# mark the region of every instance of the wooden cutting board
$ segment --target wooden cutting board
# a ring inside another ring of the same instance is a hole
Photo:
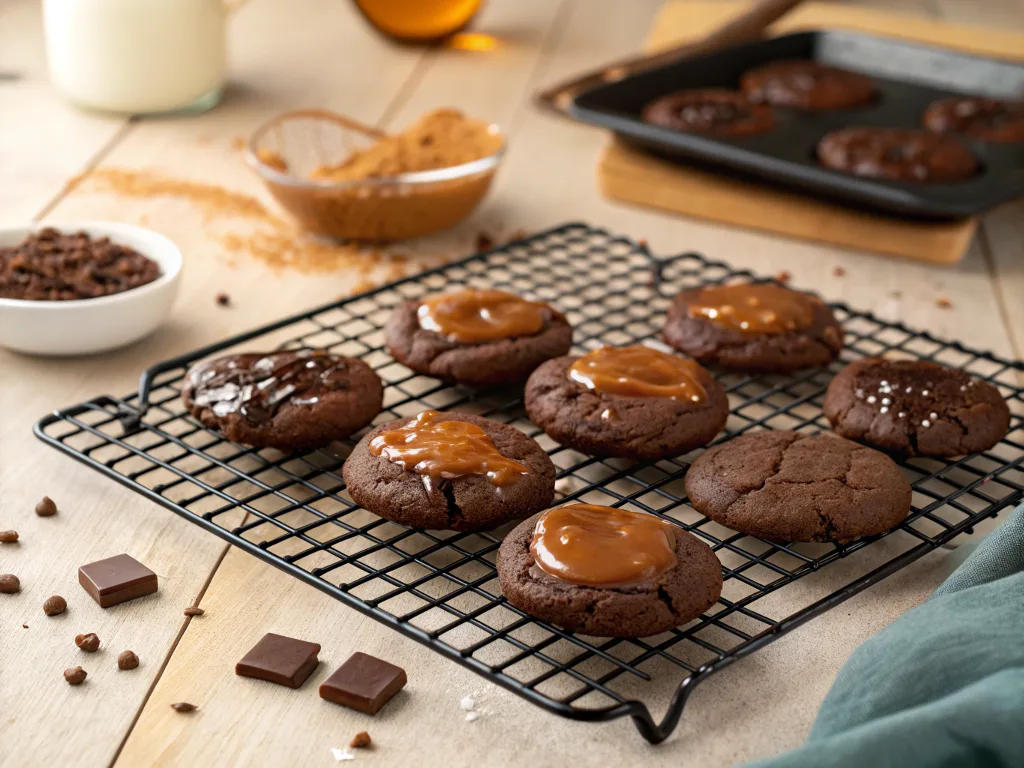
[[[651,156],[613,138],[599,159],[598,176],[602,194],[611,199],[662,209],[718,222],[856,249],[886,253],[937,263],[955,263],[966,253],[978,223],[976,218],[938,222],[922,222],[855,210],[760,184],[732,179]],[[770,28],[772,35],[813,28],[845,28],[904,38],[1002,58],[1024,58],[1024,34],[971,27],[873,9],[811,3],[798,8]],[[653,51],[703,37],[749,5],[739,0],[677,0],[663,6],[648,36],[646,48]]]

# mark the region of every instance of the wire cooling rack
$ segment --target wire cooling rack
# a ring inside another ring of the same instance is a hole
[[[707,677],[910,563],[1024,497],[1024,400],[1020,384],[1024,366],[835,304],[848,338],[843,360],[879,354],[929,359],[964,369],[998,386],[1014,412],[1009,435],[990,451],[953,461],[913,459],[900,464],[913,483],[913,512],[891,533],[846,545],[773,543],[739,534],[702,517],[686,504],[682,478],[697,452],[649,464],[589,457],[557,445],[525,418],[519,386],[475,392],[413,373],[387,356],[382,329],[391,309],[402,301],[453,286],[500,287],[559,306],[575,327],[576,350],[656,340],[671,297],[684,288],[754,275],[692,253],[657,261],[639,244],[581,224],[570,224],[270,325],[152,367],[142,375],[139,392],[121,399],[105,395],[44,417],[34,431],[44,441],[230,542],[552,712],[580,720],[603,721],[630,715],[644,738],[657,743],[673,732],[691,691]],[[558,467],[558,497],[646,511],[672,521],[709,543],[721,560],[725,582],[722,598],[704,616],[679,629],[643,639],[600,639],[572,633],[532,618],[505,602],[493,566],[504,529],[479,534],[415,530],[385,521],[352,504],[340,469],[355,440],[294,456],[233,444],[187,415],[180,400],[182,378],[190,362],[237,347],[250,350],[314,348],[360,357],[388,384],[379,423],[433,408],[471,412],[514,425],[539,441]],[[794,375],[753,377],[715,372],[728,390],[732,411],[722,439],[755,429],[823,430],[822,396],[839,364]]]

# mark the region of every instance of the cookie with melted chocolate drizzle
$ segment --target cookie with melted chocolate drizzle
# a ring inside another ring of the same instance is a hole
[[[230,440],[254,446],[294,450],[319,446],[346,438],[368,424],[381,410],[383,395],[383,383],[369,366],[359,360],[318,351],[304,350],[298,352],[254,353],[231,355],[202,362],[192,367],[185,376],[182,398],[189,411],[206,426],[219,431]]]
[[[669,94],[646,105],[642,115],[645,122],[682,132],[727,137],[737,137],[764,133],[771,130],[775,124],[774,112],[770,106],[752,103],[744,94],[724,89],[708,88],[681,91]]]

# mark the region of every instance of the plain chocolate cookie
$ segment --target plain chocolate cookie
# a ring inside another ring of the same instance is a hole
[[[545,362],[530,376],[525,389],[525,406],[530,420],[561,444],[592,456],[656,460],[685,453],[710,442],[724,427],[729,411],[729,403],[723,386],[702,368],[698,368],[699,382],[707,394],[706,400],[700,405],[664,397],[633,397],[592,391],[569,377],[569,368],[580,358],[567,356]]]
[[[708,450],[693,463],[685,477],[685,487],[693,508],[717,522],[739,532],[773,541],[832,541],[841,543],[887,531],[901,522],[911,510],[912,487],[897,465],[883,453],[831,434],[810,435],[788,431],[764,431],[742,435]]]
[[[868,127],[851,127],[828,133],[817,145],[817,157],[824,167],[858,176],[901,181],[933,183],[948,183],[965,180],[975,175],[979,168],[978,162],[968,149],[957,139],[951,136],[920,130]]]
[[[925,111],[922,122],[925,128],[933,132],[964,134],[983,141],[1012,143],[1024,141],[1024,102],[1012,102],[980,97],[952,97],[933,102]]]
[[[686,133],[693,133],[725,137],[738,137],[764,133],[771,130],[775,124],[773,111],[769,106],[753,104],[740,92],[710,88],[681,91],[667,95],[652,102],[644,107],[642,117],[645,122]]]
[[[524,464],[531,472],[509,485],[497,487],[485,476],[471,475],[441,481],[428,488],[423,476],[407,470],[383,456],[373,456],[368,443],[380,433],[407,425],[413,418],[401,419],[378,427],[363,437],[344,464],[343,477],[353,500],[367,510],[389,520],[415,528],[464,531],[491,529],[511,520],[527,517],[549,506],[554,496],[555,467],[548,456],[535,441],[514,427],[470,414],[452,412],[442,414],[438,422],[455,420],[477,425],[490,437],[500,454]]]
[[[645,637],[663,632],[691,621],[715,604],[721,593],[723,581],[720,563],[709,546],[681,528],[675,532],[677,565],[655,581],[627,588],[599,588],[575,585],[544,575],[537,576],[530,547],[539,514],[523,522],[506,536],[498,552],[497,570],[503,593],[511,604],[530,615],[573,631],[600,637]]]
[[[864,441],[884,450],[907,455],[949,457],[980,452],[997,444],[1008,433],[1010,421],[1009,408],[997,389],[989,383],[974,378],[964,371],[925,361],[901,361],[867,357],[847,365],[830,383],[823,404],[823,411],[837,433],[845,437]]]
[[[823,65],[811,60],[777,60],[748,71],[741,77],[741,89],[750,101],[807,110],[828,110],[858,106],[871,102],[875,94],[875,85],[871,78],[839,68]]]
[[[373,370],[361,360],[306,349],[299,352],[255,353],[231,355],[198,363],[187,372],[183,383],[182,396],[186,408],[207,427],[218,430],[229,440],[255,446],[292,450],[321,446],[335,440],[343,440],[371,422],[382,408],[383,384]]]
[[[730,370],[755,373],[786,372],[826,365],[836,358],[843,346],[843,330],[828,305],[815,297],[814,312],[811,324],[808,328],[778,333],[750,333],[723,327],[704,317],[691,317],[688,312],[690,305],[699,296],[699,288],[678,294],[669,309],[663,329],[663,336],[668,344],[705,365],[713,365]]]
[[[386,328],[386,342],[388,350],[395,359],[414,371],[447,381],[478,387],[524,381],[543,361],[568,353],[572,343],[572,328],[562,314],[550,307],[545,307],[546,325],[535,335],[474,343],[465,343],[453,340],[440,333],[422,328],[417,313],[419,301],[413,300],[396,307],[389,319]]]

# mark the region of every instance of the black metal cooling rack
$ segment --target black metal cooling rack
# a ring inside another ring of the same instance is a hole
[[[837,304],[832,306],[848,334],[844,360],[883,353],[930,359],[967,370],[999,387],[1014,412],[1009,436],[990,451],[953,461],[914,459],[901,463],[914,485],[913,513],[894,532],[847,545],[771,543],[739,534],[702,517],[686,504],[681,477],[698,453],[651,463],[596,459],[557,445],[524,418],[520,387],[475,392],[412,373],[384,352],[382,327],[396,303],[453,285],[501,287],[558,305],[574,324],[577,349],[655,339],[672,296],[684,287],[753,275],[691,253],[657,261],[639,244],[581,224],[570,224],[276,323],[152,367],[142,375],[139,392],[121,399],[105,395],[44,417],[34,429],[41,439],[241,548],[554,713],[579,720],[604,721],[629,715],[647,741],[660,742],[675,729],[691,691],[710,675],[891,574],[1024,497],[1024,399],[1020,383],[1024,367]],[[180,402],[181,380],[189,363],[233,347],[250,350],[316,348],[364,358],[387,383],[385,406],[375,424],[433,408],[469,411],[515,425],[542,443],[558,468],[558,497],[644,510],[674,522],[710,543],[722,562],[725,584],[721,600],[697,621],[655,637],[624,640],[589,638],[531,618],[503,600],[493,565],[503,532],[467,533],[414,530],[381,519],[352,504],[339,471],[354,441],[294,456],[232,444],[188,416]],[[790,376],[744,376],[717,372],[731,399],[731,416],[721,440],[752,429],[827,430],[819,405],[837,365]]]

